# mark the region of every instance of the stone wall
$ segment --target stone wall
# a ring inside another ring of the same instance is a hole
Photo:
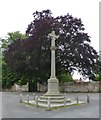
[[[47,90],[47,84],[43,83],[45,84],[39,84],[38,82],[37,87],[39,92],[46,92]]]
[[[96,92],[100,91],[101,93],[101,82],[94,82],[96,83],[88,82],[82,82],[78,83],[63,83],[59,85],[60,91],[61,92]],[[2,91],[9,91],[13,92],[18,91],[28,91],[28,83],[25,85],[20,85],[14,84],[10,89],[6,89]],[[37,87],[39,92],[46,92],[47,90],[47,84],[39,84],[38,82]]]
[[[83,82],[79,83],[64,83],[60,84],[60,91],[63,92],[98,92],[101,87],[101,81],[100,83],[98,82],[93,83],[91,82]],[[48,91],[47,90],[47,85],[45,84],[40,84],[39,87],[39,91],[44,92]]]
[[[28,91],[28,83],[25,85],[19,85],[15,84],[11,87],[10,91]]]
[[[11,92],[22,91],[26,92],[25,91],[27,92],[28,90],[28,83],[25,85],[17,85],[15,82],[14,85],[9,89],[2,89],[2,91],[6,91],[9,92],[7,91]]]

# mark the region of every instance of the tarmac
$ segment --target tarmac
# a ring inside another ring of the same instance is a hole
[[[2,94],[2,97],[0,97],[0,111],[0,115],[2,115],[2,118],[99,118],[101,111],[99,111],[99,102],[100,96],[99,98],[99,93],[71,93],[67,93],[66,97],[69,99],[75,99],[76,96],[78,96],[80,101],[86,101],[87,97],[87,94],[89,94],[90,100],[90,102],[88,103],[82,104],[79,106],[73,106],[62,108],[56,109],[49,111],[47,111],[43,108],[35,108],[37,107],[27,105],[23,103],[20,103],[20,92],[2,92],[0,95]],[[29,95],[29,99],[33,100],[33,93],[29,92],[31,93],[25,92],[21,92],[23,100],[25,100],[27,99],[27,95]],[[44,93],[34,93],[38,96],[42,95]]]

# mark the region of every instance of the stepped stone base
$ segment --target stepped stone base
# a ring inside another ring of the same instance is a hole
[[[63,103],[52,103],[50,104],[50,108],[59,107],[63,107],[61,106],[65,107],[63,106],[76,105],[77,103],[77,101],[73,101],[73,100],[70,102],[66,102],[65,104]],[[37,106],[38,108],[38,106],[46,108],[49,108],[47,103],[45,103],[39,102]],[[33,105],[36,105],[35,101],[31,100],[28,102]],[[86,102],[84,101],[79,101],[79,104],[84,104]],[[27,101],[24,101],[24,103],[27,103]]]
[[[59,88],[59,80],[56,78],[52,78],[48,79],[48,91],[42,96],[40,96],[39,100],[38,98],[38,103],[40,103],[47,104],[49,99],[50,99],[50,103],[55,104],[64,104],[66,102],[71,102],[71,100],[67,100],[65,96],[63,95],[65,94],[60,93]]]
[[[84,101],[80,101],[68,99],[67,100],[66,95],[62,94],[50,94],[52,95],[48,94],[44,94],[43,96],[37,97],[37,101],[35,97],[35,100],[29,100],[29,103],[36,106],[37,107],[44,107],[49,110],[52,108],[57,107],[62,107],[71,105],[75,105],[79,103],[79,104],[86,103]],[[26,103],[28,103],[28,101],[23,101]]]
[[[60,94],[46,94],[48,93],[44,94],[45,95],[41,96],[40,97],[38,100],[39,103],[42,103],[47,104],[48,102],[49,97],[50,98],[50,102],[53,104],[64,104],[65,102],[69,102],[70,104],[71,100],[70,99],[66,99],[64,95],[59,93]]]

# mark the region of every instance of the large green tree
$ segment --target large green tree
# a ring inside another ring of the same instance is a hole
[[[28,26],[26,33],[29,37],[26,39],[20,39],[16,40],[13,44],[11,44],[5,52],[5,60],[11,69],[15,71],[17,74],[25,76],[29,81],[29,84],[32,85],[32,82],[38,81],[41,82],[45,81],[49,78],[50,74],[50,45],[51,39],[48,35],[53,29],[58,36],[59,34],[59,38],[56,41],[56,48],[57,46],[56,55],[56,66],[57,76],[59,76],[62,71],[64,71],[70,74],[74,72],[74,70],[76,70],[82,74],[84,76],[88,76],[86,77],[93,78],[94,76],[94,70],[97,70],[98,66],[97,64],[98,56],[96,50],[91,46],[90,45],[90,36],[85,31],[84,25],[83,24],[80,18],[73,17],[73,16],[69,14],[62,16],[53,17],[51,11],[49,10],[44,10],[41,12],[36,11],[33,15],[34,19]],[[30,90],[31,92],[33,86],[31,87],[30,85]]]
[[[15,40],[20,39],[25,39],[27,37],[26,34],[23,34],[19,32],[21,31],[17,31],[13,32],[10,32],[7,34],[8,35],[3,38],[0,38],[1,44],[1,51],[3,51],[7,49],[9,45],[13,43]]]
[[[1,59],[0,60],[0,67],[2,67],[2,71],[0,73],[2,73],[2,87],[5,88],[10,88],[14,83],[18,83],[19,84],[23,82],[24,81],[21,82],[22,77],[21,76],[17,76],[19,75],[13,71],[6,62],[4,58],[4,53],[9,47],[9,46],[15,42],[15,40],[19,39],[23,39],[27,38],[26,34],[23,34],[18,31],[14,31],[16,32],[9,32],[7,36],[6,37],[2,39],[3,38],[0,38],[1,42],[1,52],[0,53],[2,52],[2,54],[0,54],[0,55]]]

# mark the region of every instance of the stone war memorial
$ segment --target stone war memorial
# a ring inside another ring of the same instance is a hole
[[[25,103],[35,105],[37,107],[41,107],[39,106],[44,107],[50,109],[56,107],[62,107],[70,105],[77,105],[78,103],[81,104],[85,102],[83,101],[78,101],[78,97],[74,100],[72,100],[66,97],[66,94],[60,93],[59,86],[59,81],[56,77],[55,60],[55,52],[56,50],[55,41],[58,37],[57,35],[56,37],[55,31],[52,31],[49,35],[49,36],[51,39],[51,48],[50,46],[51,54],[51,74],[49,79],[48,80],[48,89],[46,93],[39,97],[40,96],[35,96],[35,99],[33,100],[29,100],[29,98],[27,95],[28,100],[27,98],[27,101],[22,101]],[[22,96],[21,94],[20,98],[20,102],[22,102],[21,98]]]

